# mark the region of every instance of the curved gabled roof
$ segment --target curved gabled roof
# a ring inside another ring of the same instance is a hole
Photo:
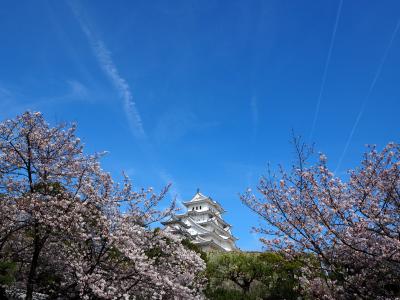
[[[206,229],[208,233],[214,233],[219,236],[225,240],[230,239],[233,241],[239,240],[237,238],[230,233],[225,231],[214,224],[215,223],[209,222],[209,223],[204,222],[203,224],[210,224],[212,225],[214,229],[213,230],[210,230]],[[215,230],[215,228],[216,229],[222,232],[219,232]],[[201,234],[203,234],[202,232]]]
[[[183,203],[188,209],[188,211],[182,214],[176,214],[168,220],[161,223],[165,225],[173,227],[175,231],[182,230],[186,231],[190,236],[193,242],[201,246],[211,246],[211,248],[227,251],[238,249],[234,242],[238,239],[232,235],[231,226],[223,219],[221,214],[225,212],[219,203],[211,198],[197,191],[197,192],[191,200]],[[203,208],[199,210],[198,207],[192,210],[192,206],[196,206],[205,204]]]
[[[167,225],[176,224],[182,225],[182,226],[186,228],[190,228],[190,226],[189,226],[182,221],[182,219],[175,216],[172,216],[171,218],[165,221],[162,221],[161,224],[165,226]]]
[[[214,212],[213,212],[209,210],[203,210],[199,211],[193,210],[188,210],[186,214],[190,216],[191,215],[208,215],[210,214],[214,217],[212,218],[217,218],[219,222],[225,226],[229,227],[233,227],[225,221],[222,217]]]
[[[197,223],[196,221],[189,217],[184,220],[188,221],[190,223],[190,227],[194,227],[197,228],[200,233],[208,233],[209,231],[205,228]]]
[[[231,234],[228,234],[227,236],[220,234],[213,230],[210,230],[202,226],[203,225],[209,223],[207,224],[212,224],[216,226],[213,222],[209,221],[204,221],[206,222],[199,223],[192,219],[193,218],[188,217],[186,220],[191,224],[190,227],[196,228],[198,232],[197,236],[210,235],[215,235],[218,237],[224,239],[222,240],[227,240],[229,239],[233,241],[237,240],[238,239]]]
[[[227,251],[227,249],[226,249],[213,241],[214,240],[209,240],[205,241],[193,241],[194,244],[201,246],[211,246],[215,248],[223,251]]]
[[[213,206],[214,207],[221,213],[226,212],[218,202],[214,200],[210,197],[204,195],[198,191],[193,198],[189,201],[183,202],[183,204],[187,207],[190,205],[195,204],[199,204],[205,202],[206,202]]]

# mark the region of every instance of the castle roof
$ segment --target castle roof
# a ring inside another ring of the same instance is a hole
[[[201,241],[196,241],[195,244],[202,247],[209,246],[210,246],[217,249],[221,251],[226,251],[226,249],[221,246],[213,241],[214,240],[203,240]]]
[[[195,211],[189,211],[184,215],[212,215],[214,219],[215,218],[218,219],[218,222],[225,226],[231,227],[231,225],[226,222],[222,217],[209,210],[205,210],[199,211],[193,210]],[[183,214],[182,216],[184,216]]]
[[[230,232],[219,226],[212,220],[209,220],[205,221],[196,223],[202,226],[209,224],[214,228],[213,231],[207,230],[208,233],[215,232],[215,234],[219,235],[220,236],[224,239],[226,239],[239,240],[234,236],[230,233]]]
[[[187,207],[194,204],[208,203],[209,204],[215,208],[221,213],[226,212],[218,202],[214,200],[210,197],[204,195],[198,191],[197,192],[193,198],[189,201],[183,202],[183,204]]]
[[[185,213],[173,215],[169,220],[161,222],[167,227],[167,231],[185,236],[189,236],[194,243],[197,244],[205,249],[213,249],[227,251],[231,251],[237,249],[235,242],[237,239],[231,234],[231,227],[222,217],[223,209],[219,203],[211,198],[197,191],[197,192],[191,200],[183,203],[189,209]]]
[[[166,225],[178,224],[186,228],[190,228],[190,226],[184,223],[180,217],[176,215],[172,215],[171,218],[165,221],[162,221],[161,224],[165,226]]]

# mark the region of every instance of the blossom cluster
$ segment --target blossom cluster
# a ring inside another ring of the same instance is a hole
[[[112,299],[202,299],[204,262],[198,254],[184,247],[179,239],[160,230],[151,229],[150,225],[170,215],[175,209],[174,203],[166,210],[157,209],[167,190],[168,186],[158,195],[152,189],[135,191],[127,176],[122,184],[114,183],[110,174],[101,169],[99,161],[102,154],[85,155],[80,139],[75,135],[76,125],[50,127],[40,113],[27,112],[14,119],[0,122],[0,260],[15,262],[18,267],[16,286],[26,290],[26,299],[32,299],[33,292],[41,292],[53,298]]]
[[[250,191],[242,195],[242,200],[265,220],[267,226],[256,229],[265,236],[262,240],[270,249],[283,251],[289,255],[300,252],[313,253],[320,263],[319,270],[309,270],[304,272],[303,284],[316,298],[337,299],[361,299],[392,298],[400,294],[400,173],[400,145],[391,142],[379,153],[374,146],[369,146],[369,151],[365,154],[359,168],[349,171],[349,178],[346,182],[335,176],[328,168],[326,156],[322,154],[315,165],[308,165],[308,153],[305,147],[297,142],[296,148],[299,159],[290,172],[281,169],[280,173],[260,180],[258,190],[263,197],[258,198]]]

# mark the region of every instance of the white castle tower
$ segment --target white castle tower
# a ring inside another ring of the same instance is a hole
[[[186,213],[172,216],[168,221],[162,222],[166,231],[184,236],[190,239],[195,244],[205,251],[230,251],[238,249],[235,244],[236,239],[231,232],[231,226],[223,220],[221,215],[225,212],[219,203],[209,197],[203,195],[198,190],[194,197],[189,201],[183,203],[187,209]]]

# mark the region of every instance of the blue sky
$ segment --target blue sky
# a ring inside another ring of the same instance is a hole
[[[277,1],[93,1],[2,1],[0,12],[0,119],[10,118],[28,109],[42,111],[49,122],[74,121],[78,123],[78,132],[89,152],[106,150],[110,152],[103,160],[103,167],[118,178],[124,169],[138,187],[152,186],[158,189],[169,182],[173,183],[169,197],[187,200],[192,197],[197,188],[219,201],[227,209],[226,220],[231,223],[241,249],[259,249],[260,245],[250,228],[258,224],[258,218],[240,203],[238,194],[256,185],[268,162],[273,166],[289,164],[293,157],[290,143],[291,129],[316,144],[316,150],[327,154],[331,168],[340,176],[359,162],[365,144],[377,144],[380,148],[390,141],[399,142],[400,76],[400,2],[396,0],[372,1]]]

